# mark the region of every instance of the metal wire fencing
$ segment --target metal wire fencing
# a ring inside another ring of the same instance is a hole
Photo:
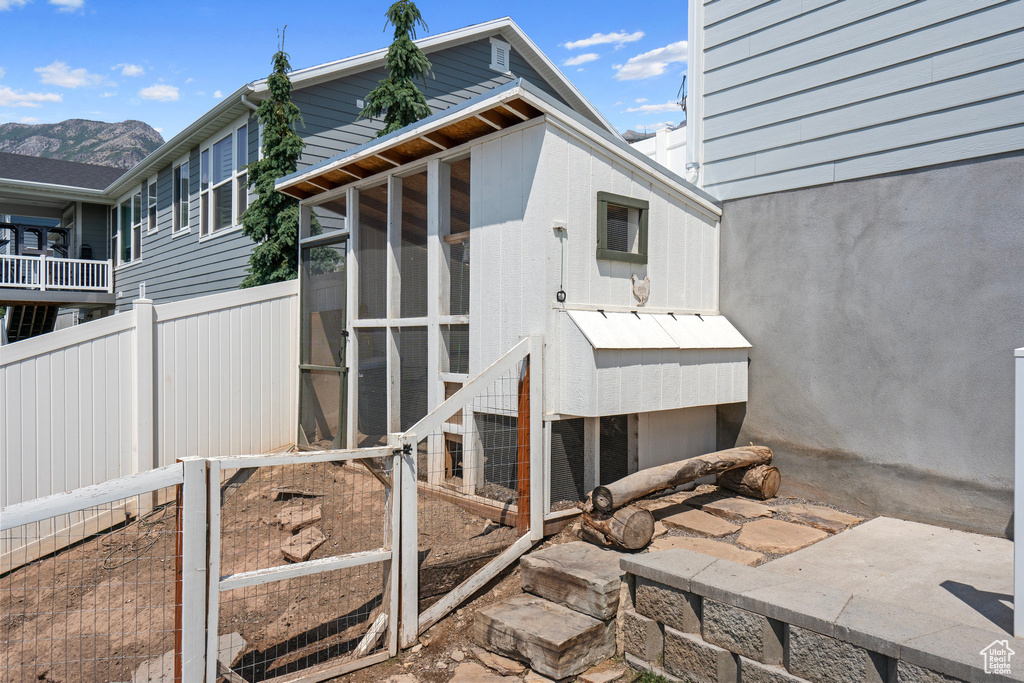
[[[3,531],[4,553],[0,562],[0,681],[6,683],[53,681],[107,682],[162,680],[169,674],[173,681],[176,614],[181,599],[176,593],[178,559],[175,486],[128,497],[10,528]]]
[[[377,561],[334,569],[313,565],[391,547],[392,539],[391,461],[388,457],[343,461],[301,462],[223,471],[219,532],[220,584],[216,650],[219,671],[230,668],[250,683],[318,672],[387,651],[391,561]],[[251,577],[272,570],[288,571],[291,566],[295,571],[255,583]]]
[[[448,592],[514,543],[529,530],[530,463],[528,359],[523,358],[479,390],[468,405],[448,416],[441,425],[417,444],[419,606],[424,607]]]

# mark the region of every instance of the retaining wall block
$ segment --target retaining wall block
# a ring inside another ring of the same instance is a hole
[[[799,678],[793,675],[780,666],[766,665],[744,657],[739,657],[739,682],[744,683],[808,683],[805,679]]]
[[[656,620],[681,632],[697,634],[701,633],[701,617],[702,609],[700,596],[641,577],[636,577],[636,611],[643,615]]]
[[[950,676],[912,664],[902,661],[898,661],[896,667],[896,676],[895,683],[961,683],[962,679],[957,678]]]
[[[783,661],[783,645],[784,633],[783,624],[759,614],[712,600],[703,600],[702,634],[705,641],[762,663],[772,665],[781,665]]]
[[[669,627],[665,627],[665,668],[669,673],[695,683],[736,683],[738,676],[737,656],[727,650],[705,642],[698,636],[677,631]]]
[[[895,675],[894,660],[829,636],[823,635],[789,624],[786,629],[786,635],[784,665],[790,673],[816,683],[888,683]]]
[[[631,654],[645,661],[659,664],[663,661],[664,645],[664,637],[661,626],[654,620],[630,610],[621,610],[620,615],[619,629],[621,631],[624,648],[624,652]]]

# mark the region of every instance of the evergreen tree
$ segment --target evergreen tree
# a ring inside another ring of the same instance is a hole
[[[288,54],[283,51],[284,35],[282,30],[281,43],[272,60],[273,69],[267,79],[268,95],[255,112],[256,119],[263,125],[262,158],[248,163],[248,181],[256,196],[241,217],[243,233],[255,241],[257,245],[252,252],[247,276],[240,287],[251,287],[297,278],[299,219],[299,201],[273,189],[276,180],[295,171],[304,143],[295,130],[295,124],[302,119],[300,110],[291,100],[291,83],[287,73],[291,70]],[[319,227],[314,218],[313,233],[319,233]]]
[[[394,28],[394,39],[388,50],[386,61],[390,73],[367,97],[367,103],[360,116],[370,118],[384,118],[385,126],[377,135],[383,136],[430,115],[431,111],[424,96],[412,81],[417,78],[426,83],[426,76],[431,73],[430,62],[414,42],[417,25],[428,30],[416,5],[410,0],[397,0],[386,11],[387,20]]]

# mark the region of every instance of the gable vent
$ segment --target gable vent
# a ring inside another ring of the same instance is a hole
[[[510,73],[509,63],[510,59],[510,44],[492,37],[490,38],[491,48],[491,61],[490,68],[503,73]]]

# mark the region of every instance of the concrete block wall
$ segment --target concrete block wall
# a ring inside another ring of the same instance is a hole
[[[1024,654],[1024,642],[1008,635],[962,625],[935,616],[893,608],[888,604],[758,568],[753,568],[680,549],[622,558],[621,565],[625,573],[618,623],[620,652],[633,667],[657,672],[670,680],[697,683],[946,683],[958,681],[1024,681],[1024,662],[1005,675],[985,673],[981,651],[997,640],[1007,640],[1010,649]]]

